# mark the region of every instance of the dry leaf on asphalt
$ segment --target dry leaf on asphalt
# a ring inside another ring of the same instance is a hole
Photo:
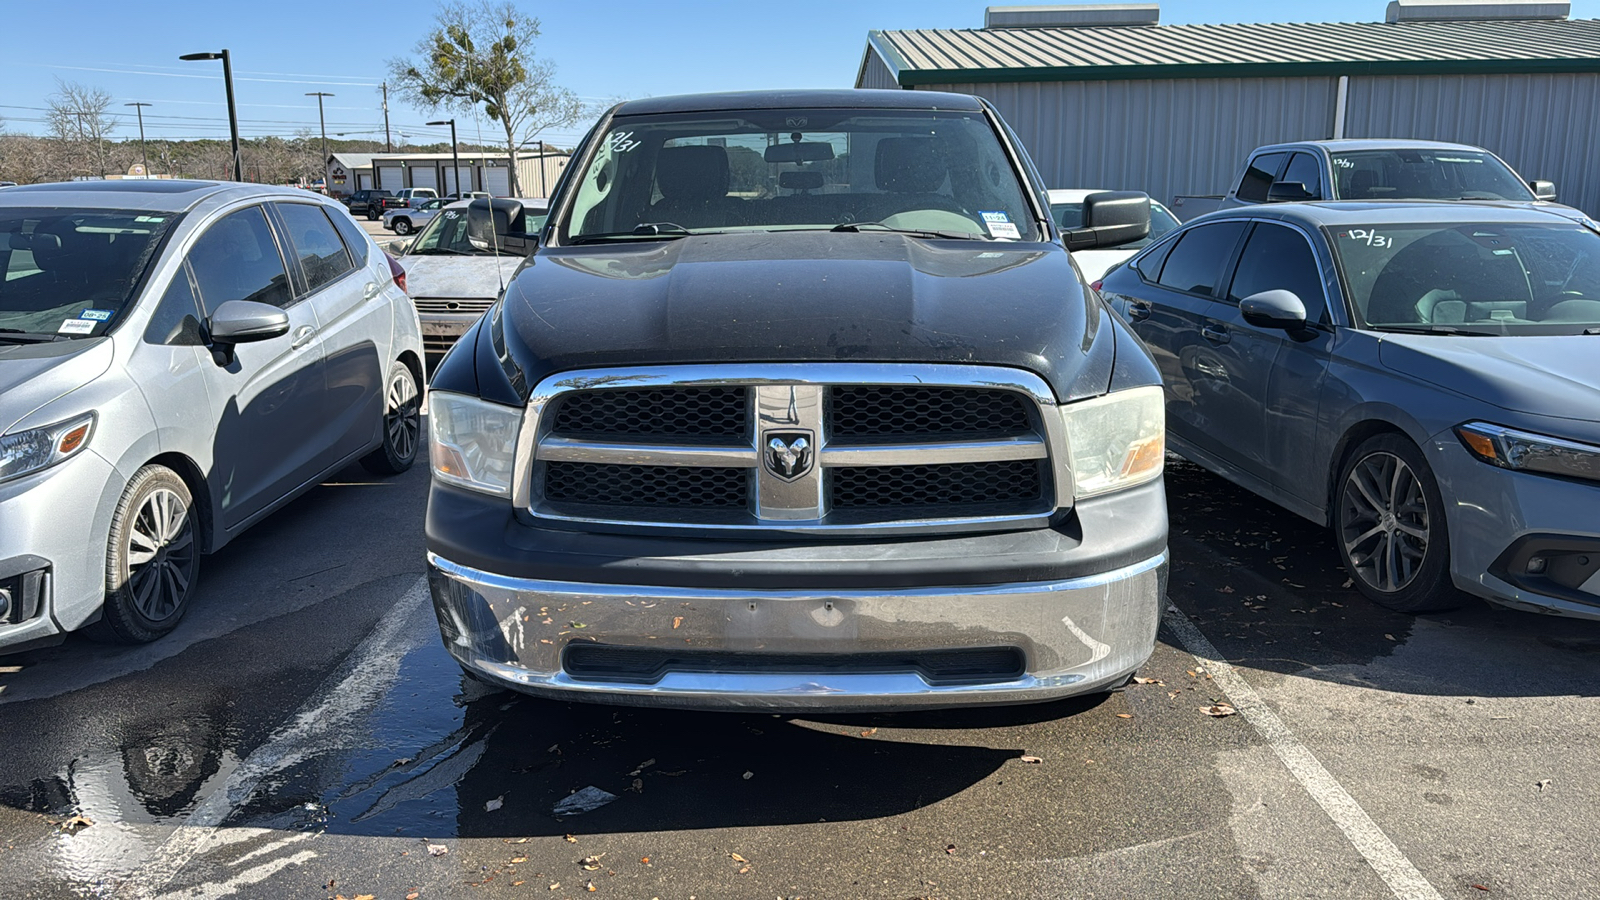
[[[1552,782],[1550,779],[1542,779],[1536,782],[1536,785],[1539,792],[1543,792],[1546,788],[1550,786]]]
[[[1384,636],[1387,640],[1392,641],[1397,641],[1393,634],[1385,633]]]
[[[577,839],[574,835],[570,834],[566,834],[564,837],[565,841],[569,843],[576,843]]]
[[[1235,715],[1238,711],[1230,705],[1225,703],[1218,703],[1213,705],[1199,707],[1200,711],[1209,716],[1220,718]]]
[[[559,889],[561,885],[560,882],[555,882],[549,885],[549,891],[554,891]]]
[[[749,780],[753,777],[754,773],[751,771],[746,771],[742,777],[745,780]]]
[[[730,852],[729,857],[736,862],[744,863],[749,861],[736,852]]]
[[[585,890],[588,892],[594,892],[598,890],[592,881],[588,881],[585,885]]]
[[[601,868],[600,859],[606,854],[602,853],[584,857],[580,862],[581,867],[585,870],[590,871],[594,871]]]
[[[1133,683],[1142,685],[1147,684],[1164,685],[1165,683],[1159,679],[1134,676]]]
[[[948,844],[944,849],[947,854],[953,855],[956,851],[956,845],[952,844]]]
[[[681,625],[683,621],[683,616],[676,616],[673,620],[673,629],[678,629]]]
[[[1130,719],[1133,717],[1132,714],[1126,713],[1120,713],[1115,715],[1119,718]]]
[[[861,737],[869,737],[877,733],[879,729],[875,727],[868,730],[860,732]]]
[[[1020,757],[1020,761],[1026,764],[1038,764],[1042,763],[1042,759],[1040,757],[1029,755],[1024,755]]]
[[[94,824],[93,820],[81,815],[75,815],[57,825],[60,831],[69,835],[73,835]]]
[[[420,892],[413,891],[405,895],[405,900],[419,900]]]
[[[503,795],[490,800],[485,803],[485,810],[489,812],[496,811],[503,807]]]
[[[449,852],[449,848],[445,845],[433,844],[428,844],[427,849],[428,855],[437,857],[445,855]]]
[[[517,856],[519,857],[514,857],[509,861],[513,864],[519,864],[527,862],[527,857],[523,856]]]

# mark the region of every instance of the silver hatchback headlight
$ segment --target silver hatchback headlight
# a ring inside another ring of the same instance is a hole
[[[87,446],[92,435],[95,419],[95,413],[87,413],[57,424],[0,435],[0,483],[21,477],[60,463],[82,451]]]

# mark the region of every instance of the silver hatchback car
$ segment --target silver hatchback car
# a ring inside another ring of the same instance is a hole
[[[175,628],[195,590],[198,560],[328,475],[357,459],[379,474],[409,468],[418,450],[422,346],[418,320],[387,259],[343,208],[303,191],[202,181],[131,181],[33,185],[9,189],[0,198],[0,649],[14,650],[86,626],[98,637],[125,642],[151,641]]]

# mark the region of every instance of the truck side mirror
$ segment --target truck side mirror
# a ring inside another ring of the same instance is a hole
[[[1088,195],[1083,202],[1083,227],[1062,232],[1063,240],[1068,250],[1084,250],[1121,245],[1146,238],[1150,232],[1150,198],[1146,193],[1134,191],[1108,191]]]
[[[1555,184],[1549,181],[1533,180],[1528,183],[1537,200],[1553,202],[1557,200],[1557,192]]]
[[[1276,181],[1269,186],[1267,194],[1267,202],[1271,203],[1286,202],[1303,202],[1317,200],[1316,196],[1311,193],[1303,183],[1299,182]]]
[[[471,201],[467,211],[467,238],[474,248],[481,250],[493,250],[514,255],[530,255],[538,248],[538,235],[526,233],[526,217],[523,205],[512,200],[479,198]]]

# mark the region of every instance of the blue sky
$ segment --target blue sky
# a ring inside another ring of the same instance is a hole
[[[145,111],[147,135],[176,138],[227,135],[220,63],[180,63],[179,54],[228,47],[233,55],[242,133],[293,135],[298,128],[317,128],[317,103],[304,92],[329,91],[337,95],[327,100],[328,133],[383,138],[379,92],[387,58],[408,52],[432,22],[433,0],[272,0],[266,3],[220,3],[215,0],[169,0],[144,4],[115,0],[57,0],[51,4],[0,0],[0,116],[10,131],[43,132],[42,108],[58,77],[105,89],[116,98],[112,110],[126,116],[120,134],[136,135],[129,100],[156,104]],[[517,1],[544,24],[539,51],[557,64],[559,82],[596,103],[610,99],[700,91],[776,87],[850,87],[870,29],[980,27],[985,5],[981,0],[812,0],[798,4],[755,0],[612,0],[606,3]],[[1387,0],[1336,3],[1325,0],[1166,0],[1160,13],[1163,23],[1266,21],[1381,21]],[[422,126],[435,115],[391,101],[391,123],[417,141],[448,140],[447,131]],[[494,141],[490,126],[460,119],[461,139]],[[1600,0],[1573,0],[1572,17],[1600,17]],[[546,134],[551,141],[570,144],[582,129]]]

